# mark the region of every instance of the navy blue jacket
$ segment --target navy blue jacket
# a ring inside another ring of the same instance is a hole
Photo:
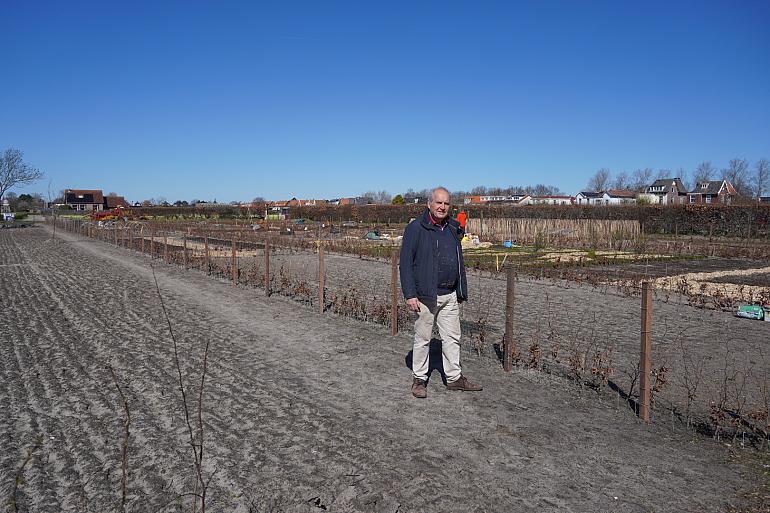
[[[429,209],[426,209],[420,217],[412,221],[407,227],[403,237],[400,255],[400,279],[402,289],[405,299],[417,298],[432,311],[436,308],[437,300],[438,266],[435,261],[437,251],[431,231],[439,229],[432,224],[429,215]],[[467,282],[461,243],[463,232],[459,224],[455,219],[449,218],[447,227],[455,238],[458,257],[459,276],[455,290],[459,303],[468,299]]]

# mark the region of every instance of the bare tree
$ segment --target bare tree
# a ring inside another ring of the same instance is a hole
[[[693,173],[692,177],[693,183],[694,188],[698,183],[711,180],[715,175],[717,170],[714,167],[710,161],[703,161],[698,165]]]
[[[43,178],[42,172],[23,161],[23,154],[19,149],[8,148],[0,156],[0,203],[2,200],[3,196],[11,187],[30,184]]]
[[[381,204],[390,204],[392,199],[392,197],[387,191],[384,190],[378,191],[374,197],[376,203]]]
[[[662,168],[657,171],[657,172],[655,176],[656,180],[672,178],[672,172],[670,169]]]
[[[755,197],[758,199],[770,188],[770,161],[763,158],[756,162],[753,180]]]
[[[538,184],[533,187],[532,186],[516,187],[511,187],[512,192],[510,193],[512,194],[518,191],[522,191],[526,193],[531,195],[536,196],[564,195],[563,191],[561,191],[558,187],[550,185],[542,184]]]
[[[650,184],[652,180],[653,171],[649,168],[638,168],[632,173],[631,182],[634,190],[638,192],[643,192]]]
[[[689,178],[689,174],[683,167],[679,167],[676,172],[676,176],[679,177],[682,183],[688,191],[694,188],[695,184],[690,184]]]
[[[724,178],[729,181],[740,195],[747,196],[751,196],[751,188],[749,184],[749,165],[746,159],[735,158],[730,160],[728,168],[723,170]]]
[[[613,186],[615,189],[624,190],[631,186],[631,181],[629,175],[626,171],[621,171],[623,172],[618,173],[615,178],[613,182]]]
[[[593,191],[601,191],[606,190],[609,184],[610,176],[610,170],[606,168],[601,168],[592,176],[588,183],[588,188]]]
[[[361,197],[368,198],[369,198],[374,202],[376,203],[377,196],[377,192],[372,190],[371,190],[361,193]]]

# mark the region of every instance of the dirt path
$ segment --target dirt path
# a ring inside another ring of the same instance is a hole
[[[425,402],[409,395],[410,372],[404,361],[410,345],[408,334],[393,338],[381,327],[319,314],[276,296],[266,301],[258,291],[233,287],[198,274],[159,264],[155,274],[180,347],[188,394],[196,392],[204,343],[211,342],[203,418],[205,423],[205,473],[214,473],[208,503],[209,511],[576,511],[720,511],[735,503],[742,488],[753,484],[741,478],[744,467],[728,462],[727,448],[712,441],[670,432],[663,424],[643,425],[626,409],[558,378],[521,370],[506,376],[492,359],[465,357],[465,373],[486,385],[480,394],[448,393],[434,375]],[[149,259],[100,242],[65,235],[52,240],[43,229],[0,232],[0,298],[4,319],[0,329],[0,492],[5,506],[27,450],[39,435],[43,440],[24,470],[17,497],[20,511],[105,511],[119,506],[123,409],[106,365],[111,363],[126,394],[132,416],[128,488],[128,511],[176,510],[174,498],[192,490],[193,473],[168,330],[163,317]]]

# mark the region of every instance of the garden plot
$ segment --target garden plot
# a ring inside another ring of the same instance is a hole
[[[464,353],[466,374],[486,384],[480,394],[449,393],[432,377],[427,401],[417,401],[409,394],[410,372],[404,364],[411,336],[388,337],[382,327],[313,311],[277,296],[267,299],[255,289],[238,287],[98,241],[60,233],[55,239],[42,230],[0,232],[0,262],[0,290],[5,318],[0,330],[3,346],[0,357],[0,489],[4,503],[20,511],[150,511],[189,510],[196,481],[169,326],[178,340],[180,378],[195,411],[205,355],[208,367],[201,402],[203,456],[202,472],[208,483],[207,506],[210,511],[576,511],[714,511],[740,506],[762,481],[754,466],[737,462],[732,447],[670,428],[666,420],[642,425],[625,406],[565,380],[520,368],[504,375],[495,360]],[[602,294],[541,284],[521,288],[519,322],[533,312],[526,304],[547,292],[590,303]],[[387,275],[388,266],[347,257],[342,277]],[[484,286],[472,283],[475,305]],[[127,438],[125,404],[131,411]]]

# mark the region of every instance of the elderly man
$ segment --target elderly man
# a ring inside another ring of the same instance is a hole
[[[482,387],[467,380],[462,374],[460,364],[460,343],[461,333],[459,303],[468,299],[467,284],[461,245],[462,231],[457,221],[449,217],[450,195],[447,189],[439,187],[432,190],[427,209],[407,226],[403,238],[400,257],[400,273],[402,290],[409,309],[417,313],[413,346],[413,373],[412,394],[417,398],[427,398],[427,381],[429,366],[429,347],[434,324],[438,326],[442,342],[443,366],[449,391],[481,391]]]

